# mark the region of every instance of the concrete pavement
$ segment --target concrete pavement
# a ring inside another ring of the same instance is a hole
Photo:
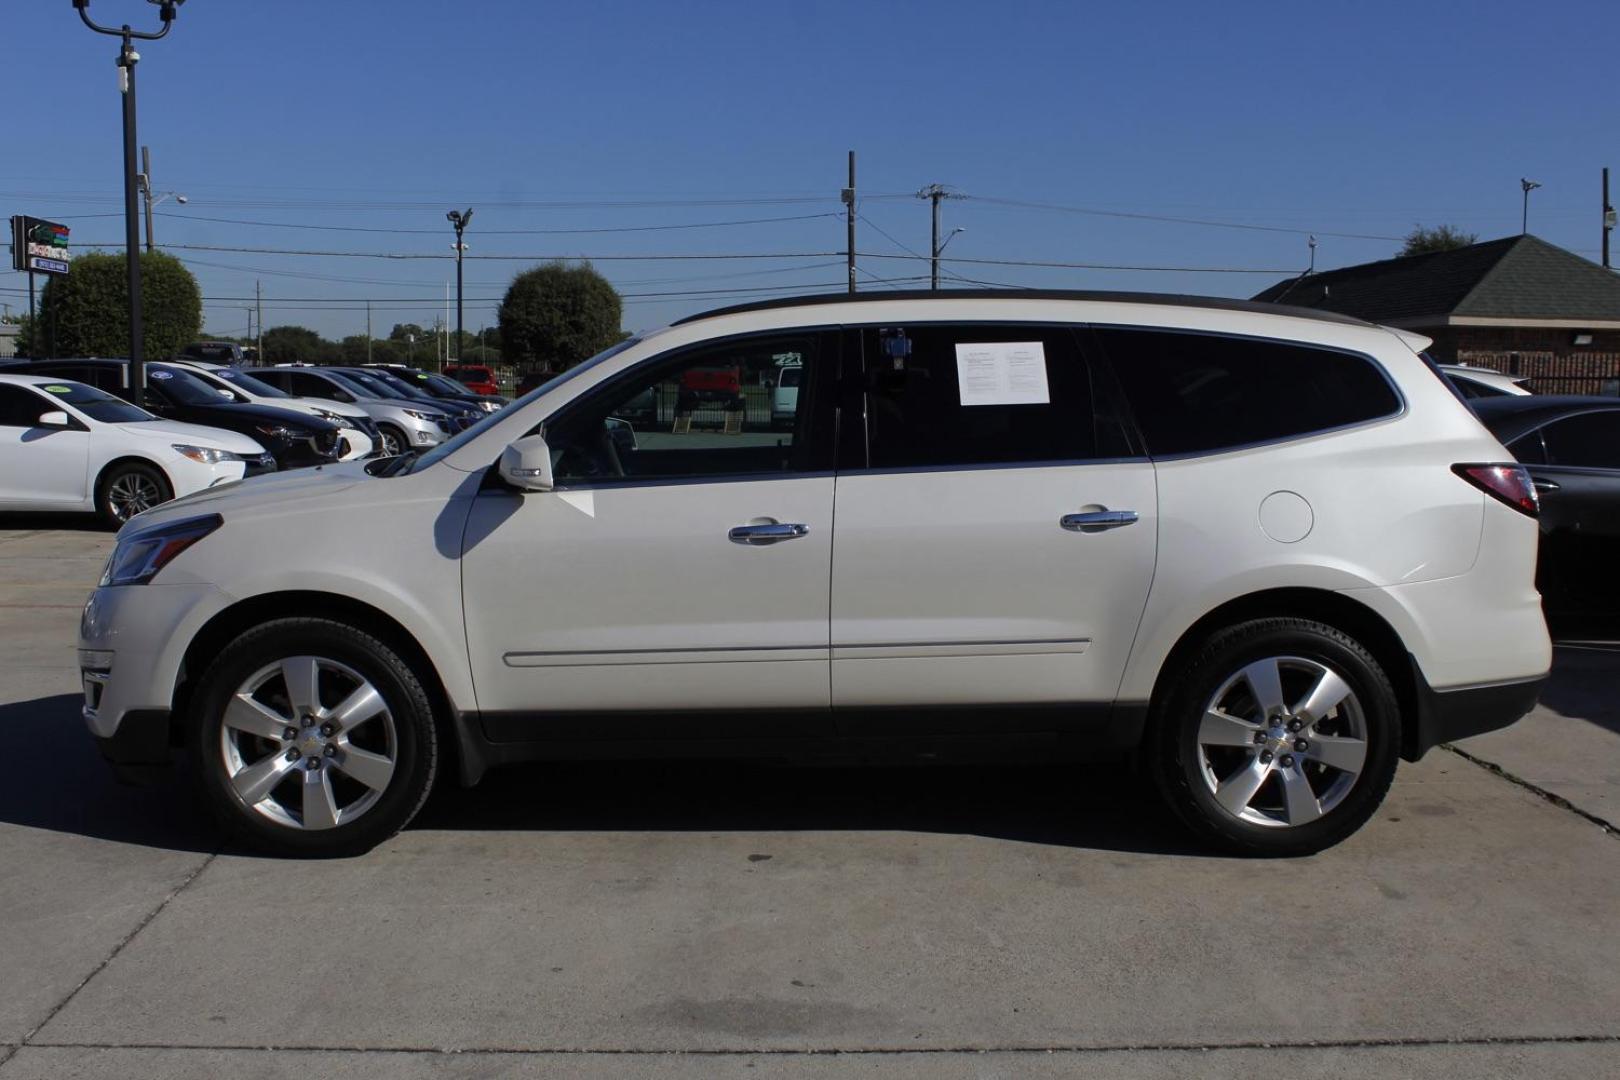
[[[1513,778],[1441,750],[1402,770],[1380,815],[1348,843],[1312,859],[1262,863],[1209,857],[1190,845],[1153,799],[1120,769],[766,770],[739,765],[541,766],[494,773],[479,789],[440,791],[411,830],[364,858],[315,864],[266,859],[224,848],[181,784],[135,790],[114,785],[81,729],[71,640],[78,607],[110,547],[110,536],[82,530],[12,530],[0,524],[0,738],[26,760],[0,792],[0,1077],[381,1075],[788,1076],[1562,1076],[1603,1076],[1620,1050],[1620,838],[1554,800],[1612,820],[1620,744],[1611,712],[1620,654],[1562,652],[1546,706],[1517,727],[1464,748]],[[1546,744],[1571,751],[1557,768]]]

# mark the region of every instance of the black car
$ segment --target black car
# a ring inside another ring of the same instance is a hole
[[[1541,541],[1537,579],[1550,627],[1558,638],[1620,636],[1620,505],[1620,401],[1614,398],[1536,395],[1480,399],[1469,402],[1484,423],[1529,471],[1541,498]]]
[[[280,470],[333,463],[341,456],[339,426],[307,414],[237,400],[184,367],[160,362],[146,363],[147,387],[143,400],[137,403],[161,418],[225,429],[252,437],[269,452]],[[12,369],[33,374],[50,375],[85,383],[129,400],[127,362],[119,360],[76,359],[27,362]]]
[[[373,364],[365,366],[367,370],[379,370],[400,380],[414,386],[435,398],[453,401],[477,407],[486,413],[497,411],[509,401],[501,396],[475,393],[459,382],[444,375],[398,365],[381,365]]]

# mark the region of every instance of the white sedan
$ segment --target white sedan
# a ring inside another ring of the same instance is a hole
[[[82,383],[34,375],[0,374],[0,511],[94,511],[116,528],[138,513],[170,499],[275,468],[274,460],[257,442],[243,435],[215,428],[160,420],[130,403]]]

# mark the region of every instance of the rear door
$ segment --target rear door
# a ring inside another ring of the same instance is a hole
[[[851,733],[873,732],[913,721],[885,707],[957,705],[1110,705],[1116,694],[1154,571],[1157,512],[1153,465],[1133,450],[1112,409],[1113,394],[1081,353],[1079,333],[1067,325],[920,323],[855,330],[861,362],[843,402],[844,424],[864,435],[863,461],[841,462],[837,490],[831,621],[833,703]],[[952,729],[1010,730],[1030,722],[1048,726],[1052,718],[979,709],[953,715]],[[935,709],[921,723],[946,724]]]
[[[43,413],[61,409],[40,394],[23,386],[0,384],[0,504],[13,509],[77,509],[86,501],[87,467],[90,433],[69,413],[71,428],[44,426],[37,421]]]
[[[1620,621],[1620,533],[1620,409],[1601,409],[1559,419],[1515,442],[1512,448],[1529,467],[1541,498],[1542,547],[1538,561],[1538,584],[1551,619],[1560,633],[1612,633]]]

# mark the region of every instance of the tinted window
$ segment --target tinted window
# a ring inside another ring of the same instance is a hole
[[[1542,429],[1549,464],[1589,467],[1620,468],[1620,411],[1605,411],[1584,414],[1555,421]]]
[[[870,467],[882,468],[1086,460],[1099,455],[1089,367],[1080,356],[1075,332],[1069,327],[954,324],[914,324],[861,331]],[[1110,446],[1101,452],[1114,457],[1124,448]]]
[[[236,369],[223,368],[210,371],[209,375],[226,381],[239,387],[245,392],[259,397],[276,398],[287,398],[291,395],[261,379]]]
[[[40,384],[40,389],[45,393],[70,404],[93,419],[104,423],[125,423],[149,421],[155,419],[152,415],[121,398],[81,383],[64,381],[59,383]]]
[[[1528,433],[1506,446],[1517,461],[1526,464],[1546,464],[1546,457],[1540,431]]]
[[[1100,328],[1097,332],[1120,377],[1151,455],[1168,455],[1205,452],[1306,435],[1384,417],[1399,411],[1399,398],[1380,370],[1363,357],[1318,347],[1259,339],[1167,331]]]
[[[0,426],[7,427],[29,428],[36,427],[40,414],[51,410],[51,406],[36,394],[21,387],[8,385],[0,385]]]
[[[827,446],[811,422],[811,394],[801,393],[791,414],[774,413],[770,390],[761,384],[761,375],[774,369],[773,355],[791,349],[804,354],[808,383],[814,383],[821,364],[820,336],[744,339],[704,346],[639,368],[573,406],[546,430],[558,483],[645,478],[671,478],[780,473],[826,467]]]
[[[160,367],[149,367],[147,373],[150,387],[171,400],[185,405],[206,406],[229,404],[234,400],[227,392],[211,385],[200,377],[184,369]]]

